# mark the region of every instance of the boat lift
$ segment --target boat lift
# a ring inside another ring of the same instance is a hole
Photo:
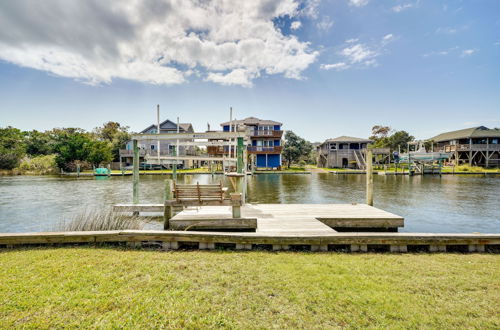
[[[438,162],[439,175],[441,175],[442,164],[445,160],[450,158],[451,154],[450,153],[436,152],[427,152],[424,145],[421,141],[416,141],[418,142],[408,143],[408,152],[403,154],[399,155],[399,162],[407,162],[408,166],[409,174],[412,175],[411,167],[414,166],[416,171],[423,175],[426,171],[434,174],[434,163]],[[415,145],[417,149],[413,151],[410,151],[410,144]]]

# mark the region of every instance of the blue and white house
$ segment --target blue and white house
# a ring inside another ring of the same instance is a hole
[[[227,132],[232,131],[246,131],[248,135],[247,153],[249,157],[249,163],[257,168],[264,169],[280,169],[282,165],[282,135],[283,137],[282,123],[270,120],[265,120],[253,117],[249,117],[241,120],[234,120],[230,122],[225,122],[221,124],[223,131]]]

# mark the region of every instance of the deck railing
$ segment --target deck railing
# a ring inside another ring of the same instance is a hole
[[[283,147],[281,146],[272,146],[268,147],[262,146],[249,146],[246,150],[250,153],[281,153]]]
[[[148,150],[140,149],[139,152],[139,156],[143,158],[146,154],[150,156],[158,156],[158,151],[156,150]],[[133,150],[127,150],[123,149],[121,150],[120,151],[120,156],[125,157],[133,157]],[[194,156],[199,154],[194,150],[191,150],[187,149],[188,150],[182,150],[180,154],[185,155]],[[160,150],[160,156],[169,156],[173,154],[167,150]]]
[[[251,130],[250,133],[250,135],[256,137],[254,136],[273,137],[281,137],[283,133],[283,131],[281,130]]]
[[[467,151],[500,151],[500,144],[460,144],[456,145],[449,145],[442,147],[437,151],[444,152]]]

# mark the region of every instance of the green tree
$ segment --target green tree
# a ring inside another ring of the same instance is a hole
[[[407,132],[403,130],[399,131],[394,131],[388,126],[376,125],[372,127],[372,134],[370,138],[373,142],[373,146],[376,148],[390,148],[393,152],[401,148],[401,150],[407,150],[407,143],[413,141],[414,137]]]
[[[388,139],[388,147],[392,150],[397,150],[401,147],[401,150],[406,150],[408,142],[414,141],[414,137],[412,136],[407,132],[403,130],[401,131],[397,131],[392,134]]]
[[[302,158],[308,158],[312,150],[312,144],[304,139],[295,134],[293,131],[287,131],[285,134],[285,140],[284,147],[282,153],[283,157],[287,163],[287,167],[290,168],[292,162],[298,162]]]
[[[90,146],[92,142],[91,135],[78,128],[64,128],[62,129],[54,129],[52,133],[55,140],[54,150],[56,154],[56,162],[58,167],[67,170],[73,170],[72,165],[76,162],[83,162],[87,160],[89,154]]]
[[[87,154],[85,160],[97,167],[104,163],[108,163],[113,160],[112,145],[109,141],[104,141],[94,140],[87,144],[86,147]]]
[[[131,138],[128,126],[122,126],[117,122],[111,121],[104,123],[102,127],[98,127],[93,130],[94,135],[101,140],[110,142],[112,144],[112,148],[113,160],[118,161],[119,159],[119,150],[124,149],[126,144]]]
[[[4,128],[0,128],[0,168],[5,169],[12,169],[18,166],[22,157],[26,154],[26,148],[25,137],[24,133],[18,129],[10,126]]]
[[[26,132],[26,150],[27,154],[34,156],[43,155],[48,155],[54,153],[54,140],[49,132],[40,132],[36,130]]]

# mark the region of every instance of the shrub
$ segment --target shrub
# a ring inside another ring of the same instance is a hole
[[[129,216],[114,212],[111,210],[106,211],[92,210],[86,210],[74,216],[69,222],[64,222],[59,226],[59,230],[66,231],[95,231],[118,230],[125,230],[129,229],[134,230],[142,229],[145,223],[137,216]]]
[[[22,172],[34,172],[40,174],[44,174],[57,173],[57,166],[55,160],[56,155],[42,155],[44,156],[29,157],[29,156],[22,159],[18,169]]]

